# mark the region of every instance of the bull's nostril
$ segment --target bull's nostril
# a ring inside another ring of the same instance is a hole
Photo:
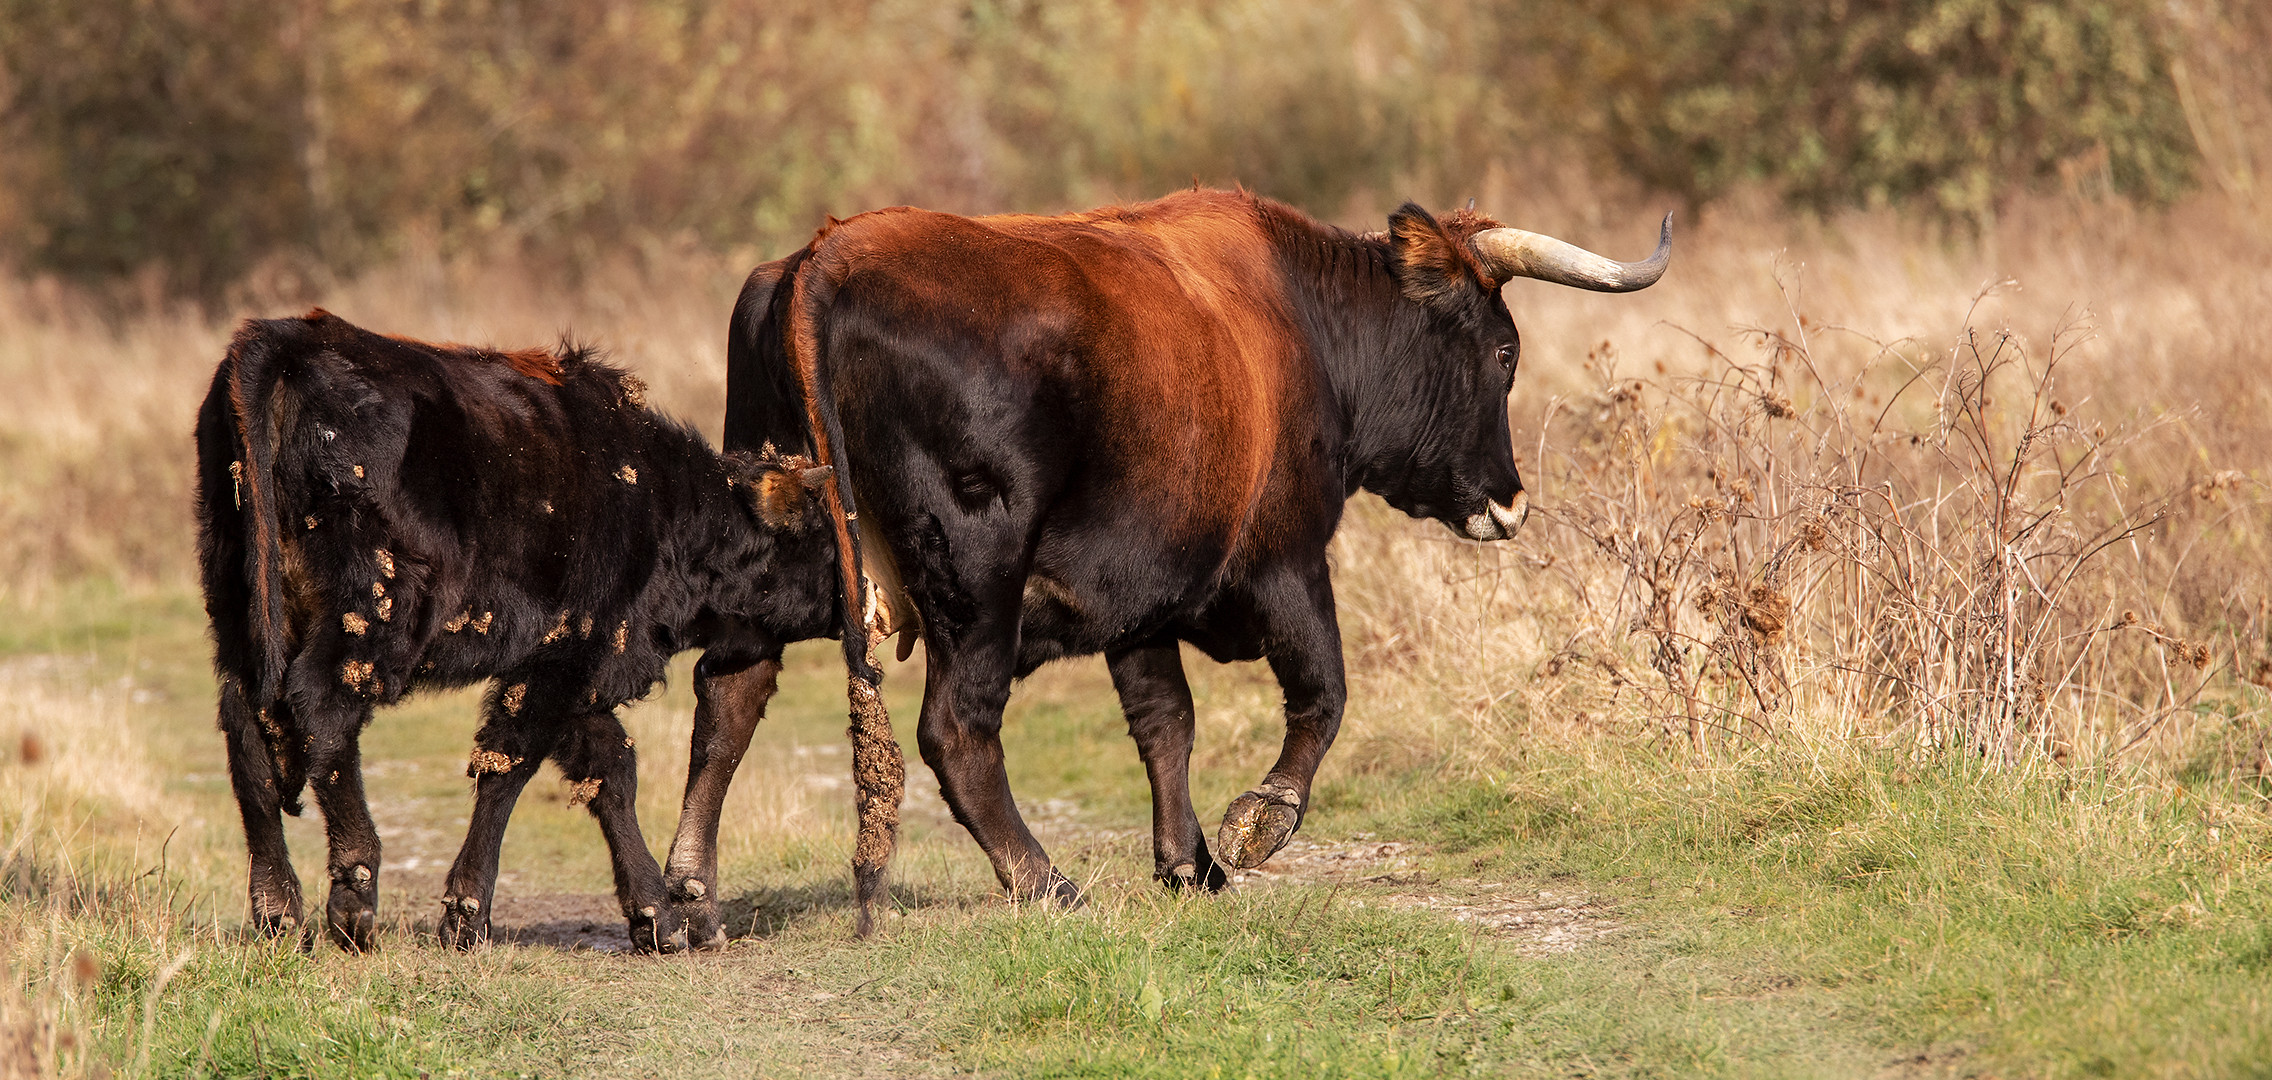
[[[1502,537],[1511,537],[1520,529],[1529,512],[1529,500],[1527,491],[1519,490],[1507,505],[1490,504],[1489,512]]]

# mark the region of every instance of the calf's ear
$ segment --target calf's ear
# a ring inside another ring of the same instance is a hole
[[[795,472],[769,467],[758,470],[753,484],[755,509],[760,521],[766,526],[777,531],[795,531],[801,528],[809,512],[815,510],[817,501],[810,486]]]
[[[1389,216],[1389,235],[1397,279],[1406,297],[1426,305],[1442,307],[1457,303],[1467,291],[1483,285],[1483,279],[1463,244],[1453,238],[1432,215],[1416,204],[1408,203]]]

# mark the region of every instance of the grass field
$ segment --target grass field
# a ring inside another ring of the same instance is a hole
[[[1510,290],[1527,349],[1513,412],[1544,520],[1521,540],[1485,549],[1359,497],[1335,556],[1353,686],[1349,720],[1298,842],[1225,897],[1177,898],[1150,884],[1146,792],[1100,661],[1062,663],[1020,686],[1004,733],[1014,786],[1044,843],[1093,898],[1079,913],[1010,905],[918,766],[883,933],[851,940],[848,754],[830,645],[799,646],[729,802],[720,867],[734,943],[719,955],[627,956],[598,831],[552,778],[533,783],[508,836],[496,911],[502,942],[466,955],[433,947],[434,896],[464,827],[474,697],[437,695],[378,716],[363,744],[385,855],[379,954],[305,953],[246,937],[243,848],[216,733],[187,512],[189,419],[229,327],[185,312],[113,320],[38,282],[0,285],[0,914],[0,1075],[1641,1076],[2266,1076],[2272,1050],[2272,832],[2264,677],[2272,399],[2259,332],[2272,314],[2272,229],[2247,205],[2202,200],[2156,216],[2091,202],[2022,206],[1977,245],[1914,235],[1893,216],[1796,225],[1729,210],[1682,232],[1666,283],[1631,298]],[[323,299],[347,318],[412,335],[513,343],[576,331],[640,370],[662,405],[716,428],[724,314],[743,268],[695,256],[555,287],[521,268],[406,262]],[[1821,544],[1786,578],[1778,555],[1826,523],[1873,527],[1977,579],[1963,468],[1897,456],[1901,440],[1971,408],[1992,462],[2021,460],[1999,501],[2057,507],[2034,552],[2077,583],[2056,602],[2000,601],[2045,632],[1976,639],[1889,681],[1904,642],[1979,623],[1979,599],[1919,570],[1893,590],[1878,548]],[[1280,730],[1266,671],[1190,658],[1201,721],[1193,787],[1204,818],[1262,773]],[[643,749],[641,809],[651,842],[669,836],[685,765],[690,657],[625,721]],[[1941,491],[1890,518],[1838,518],[1818,495],[1835,469]],[[1953,376],[1967,327],[1983,342],[2009,327],[2032,366],[1967,385]],[[2031,707],[1982,706],[1979,655],[2040,664]],[[1573,210],[1534,225],[1619,254],[1645,230]],[[2046,459],[2018,458],[2008,436],[2057,403]],[[886,682],[906,740],[921,682],[920,655]],[[320,865],[320,827],[288,821],[301,872]],[[2083,559],[2070,541],[2134,519],[2144,524]],[[1785,595],[1774,635],[1748,594],[1762,583]],[[2045,383],[2056,327],[2090,325]],[[1874,428],[1839,419],[1854,401],[1894,418]],[[1916,368],[1940,390],[1904,397]]]

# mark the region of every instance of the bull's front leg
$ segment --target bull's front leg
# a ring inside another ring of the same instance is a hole
[[[686,944],[703,949],[723,948],[727,939],[721,915],[716,850],[722,803],[776,686],[781,667],[777,654],[759,657],[713,648],[702,657],[695,670],[696,706],[685,795],[665,874],[671,904]]]
[[[1282,582],[1262,600],[1273,646],[1267,657],[1285,697],[1286,733],[1279,758],[1259,785],[1234,799],[1227,810],[1218,835],[1217,851],[1224,862],[1239,869],[1257,868],[1288,842],[1305,817],[1316,772],[1337,734],[1347,697],[1341,647],[1328,573],[1321,558],[1312,571]]]

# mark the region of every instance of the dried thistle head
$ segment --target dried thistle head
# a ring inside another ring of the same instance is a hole
[[[2219,471],[2192,486],[2191,493],[2195,499],[2207,502],[2215,502],[2221,500],[2226,493],[2240,486],[2246,479],[2245,474],[2238,470],[2227,469]]]
[[[1831,535],[1827,525],[1819,515],[1809,515],[1801,521],[1798,527],[1798,540],[1806,550],[1819,552],[1827,549],[1830,545]]]
[[[1797,415],[1793,402],[1786,396],[1770,391],[1761,394],[1759,400],[1762,410],[1770,419],[1789,419]]]
[[[1790,602],[1787,596],[1766,583],[1760,583],[1752,587],[1744,605],[1742,617],[1743,625],[1758,646],[1765,649],[1773,649],[1779,646],[1784,636],[1790,611]]]

